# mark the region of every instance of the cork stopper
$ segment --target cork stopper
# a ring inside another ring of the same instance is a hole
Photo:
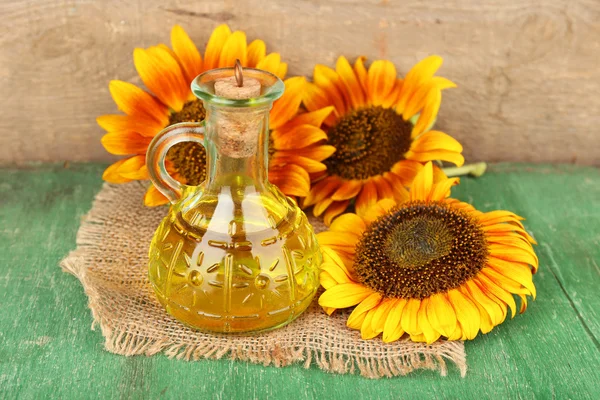
[[[222,117],[217,123],[218,140],[221,153],[233,158],[243,158],[248,157],[256,153],[258,142],[258,137],[262,128],[263,117],[252,113],[242,112],[238,111],[224,113]],[[236,60],[236,64],[234,68],[234,76],[216,80],[214,84],[214,91],[217,96],[238,100],[259,97],[261,93],[261,83],[256,79],[248,77],[244,78],[243,74],[243,70],[239,60]]]

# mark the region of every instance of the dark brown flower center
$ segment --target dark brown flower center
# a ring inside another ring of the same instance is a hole
[[[401,160],[410,147],[412,126],[410,122],[406,121],[392,109],[384,108],[380,106],[374,106],[355,110],[340,119],[328,132],[329,143],[336,147],[336,152],[324,162],[327,166],[329,172],[347,179],[363,179],[378,175],[390,170],[395,163]]]
[[[206,153],[204,147],[199,144],[191,142],[184,142],[174,145],[168,152],[167,157],[173,164],[178,173],[185,179],[185,183],[189,185],[198,185],[205,179],[206,173]],[[172,114],[169,119],[169,125],[184,122],[199,122],[204,120],[206,113],[201,100],[193,100],[186,103],[181,111]]]
[[[487,244],[484,233],[477,222],[462,210],[453,209],[441,202],[413,202],[398,208],[394,209],[371,224],[357,245],[354,267],[361,282],[386,297],[423,299],[437,293],[444,292],[458,287],[476,275],[485,265],[488,254]]]

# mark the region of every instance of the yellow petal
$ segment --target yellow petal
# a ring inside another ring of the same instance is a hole
[[[330,231],[345,232],[352,232],[358,235],[362,234],[366,228],[365,222],[357,215],[353,213],[346,213],[339,217],[332,223],[330,227]]]
[[[367,88],[368,72],[364,66],[364,62],[367,58],[363,56],[357,58],[353,67],[355,73],[358,81],[360,84],[362,89],[366,94]]]
[[[343,232],[325,231],[317,234],[316,236],[318,241],[321,246],[340,246],[353,247],[357,244],[359,236],[352,232]]]
[[[329,99],[325,91],[316,85],[311,83],[307,83],[303,99],[303,103],[307,110],[313,112],[320,109],[327,109],[333,106],[333,111],[325,118],[324,123],[329,126],[332,126],[335,122],[337,117],[340,113]]]
[[[344,283],[348,283],[353,282],[349,275],[342,263],[341,265],[332,263],[323,263],[320,268],[324,271],[328,273],[331,277],[333,279],[339,284]]]
[[[428,95],[425,102],[423,109],[418,118],[417,122],[412,130],[411,137],[415,138],[417,137],[431,127],[436,119],[441,103],[441,91],[437,90],[432,90]]]
[[[286,124],[283,128],[288,129],[292,128],[296,126],[305,124],[312,125],[316,127],[320,127],[328,116],[334,111],[334,106],[328,106],[309,112],[301,112]],[[310,84],[305,83],[303,87],[305,89]]]
[[[434,130],[426,132],[411,143],[411,150],[418,152],[426,152],[436,150],[445,150],[459,153],[463,151],[462,145],[455,139],[445,133],[438,131],[432,131]]]
[[[383,341],[387,343],[392,342],[397,340],[406,332],[402,329],[401,320],[402,314],[405,306],[407,302],[406,299],[398,299],[391,309],[385,322],[383,334]]]
[[[139,48],[134,50],[134,63],[137,71],[145,85],[165,104],[176,111],[180,111],[191,90],[178,63],[168,51],[158,46],[154,46],[144,50]]]
[[[380,302],[382,298],[380,294],[376,292],[373,292],[361,302],[356,306],[348,318],[346,325],[353,329],[359,329],[361,327],[367,312],[377,306]]]
[[[379,304],[374,312],[373,318],[371,322],[371,329],[378,334],[384,331],[385,322],[392,307],[396,303],[396,299],[391,299],[387,298],[389,299],[385,299]]]
[[[204,69],[208,70],[216,68],[219,66],[219,61],[221,52],[224,46],[228,39],[231,35],[231,30],[226,24],[222,24],[217,27],[212,33],[206,46],[205,54],[204,59]]]
[[[319,305],[327,307],[342,308],[352,307],[367,298],[373,291],[367,287],[354,283],[346,283],[338,285],[326,290],[319,298]]]
[[[198,75],[202,72],[203,68],[202,58],[197,48],[183,28],[176,24],[171,31],[171,43],[173,50],[180,62],[186,76],[188,84]]]
[[[317,64],[314,69],[313,78],[314,83],[323,90],[324,93],[330,104],[334,105],[337,112],[341,115],[345,113],[347,109],[346,101],[349,101],[349,96],[338,74],[332,69],[326,66],[319,64]]]
[[[428,198],[433,186],[433,173],[432,166],[431,162],[427,162],[424,166],[419,172],[415,178],[411,186],[410,191],[410,201],[420,200],[424,200]]]
[[[422,162],[428,162],[432,161],[439,160],[445,161],[453,163],[458,166],[462,166],[464,163],[464,158],[462,154],[450,151],[444,150],[437,150],[429,151],[421,153],[410,150],[405,154],[406,158],[410,160]]]
[[[253,68],[255,68],[261,60],[265,57],[266,53],[266,47],[265,43],[261,40],[255,40],[248,45],[248,49],[247,66]]]
[[[485,275],[480,272],[473,280],[477,283],[480,288],[485,293],[489,295],[487,296],[493,295],[502,302],[510,307],[512,314],[513,319],[516,313],[516,303],[511,293],[497,284]]]
[[[108,132],[111,133],[126,131],[132,131],[150,139],[160,132],[165,127],[153,119],[150,119],[145,116],[140,115],[132,116],[118,114],[120,115],[102,115],[96,118],[97,123]]]
[[[443,335],[448,337],[455,331],[457,324],[456,314],[453,307],[444,293],[438,293],[432,296],[431,296],[427,305],[427,313],[428,319],[432,327]]]
[[[145,155],[139,155],[128,158],[118,169],[117,171],[120,175],[129,179],[136,180],[144,180],[149,179],[148,172],[146,165],[146,159]]]
[[[264,70],[272,73],[276,75],[280,72],[281,62],[281,57],[279,53],[270,53],[260,61],[258,63],[256,67],[258,69]]]
[[[464,285],[464,290],[462,292],[464,295],[466,289],[470,297],[473,302],[482,306],[485,310],[489,316],[492,322],[493,326],[500,324],[504,318],[502,310],[496,302],[495,302],[489,297],[472,281],[467,281]]]
[[[426,340],[425,340],[428,345],[436,341],[441,335],[437,330],[433,328],[428,318],[427,311],[429,301],[428,297],[421,300],[421,305],[417,315],[418,323],[419,328],[421,329]]]
[[[433,201],[441,201],[450,196],[451,192],[451,187],[458,184],[460,180],[459,178],[450,178],[442,181],[433,185],[433,189],[426,200]]]
[[[372,178],[376,184],[378,201],[385,199],[394,199],[394,192],[391,186],[388,181],[384,179],[383,175],[377,175]]]
[[[421,303],[419,299],[410,298],[407,302],[404,308],[401,319],[401,325],[402,329],[410,335],[417,335],[422,333],[422,332],[418,324],[418,313]]]
[[[219,67],[233,67],[238,58],[243,66],[247,64],[247,42],[245,33],[241,31],[234,31],[227,39],[221,51],[219,58]]]
[[[461,288],[461,293],[473,303],[477,308],[479,312],[480,318],[480,325],[479,330],[484,334],[488,333],[492,330],[495,325],[491,317],[482,304],[475,300],[468,290]]]
[[[472,302],[456,289],[453,289],[448,292],[448,297],[455,311],[458,320],[461,326],[464,338],[471,340],[475,338],[480,328],[480,316],[478,308]]]
[[[499,273],[515,281],[525,287],[531,292],[534,300],[536,296],[536,289],[534,284],[533,284],[531,271],[527,265],[522,263],[510,262],[501,259],[493,258],[488,259],[488,265]]]
[[[372,320],[375,314],[375,309],[372,309],[367,312],[364,320],[361,327],[361,338],[364,340],[372,339],[372,338],[376,337],[379,333],[372,328]]]
[[[106,181],[110,183],[124,183],[129,182],[132,180],[127,178],[120,175],[118,171],[119,169],[128,159],[122,159],[109,166],[104,172],[102,178]]]
[[[339,282],[334,278],[331,275],[328,271],[322,270],[319,274],[319,280],[321,285],[324,289],[328,289],[333,287],[339,284]]]
[[[270,113],[270,129],[276,129],[287,122],[298,113],[298,110],[301,103],[306,83],[306,79],[303,77],[294,77],[285,80],[285,91],[282,97],[274,103],[273,107]]]

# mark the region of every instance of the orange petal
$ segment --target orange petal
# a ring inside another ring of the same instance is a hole
[[[122,81],[114,80],[109,83],[109,90],[115,102],[120,110],[131,116],[142,116],[146,119],[154,120],[159,126],[166,126],[169,121],[169,115],[168,108],[157,99],[145,91],[130,83]]]
[[[164,128],[164,126],[159,124],[153,119],[149,119],[148,117],[139,115],[134,116],[120,115],[104,115],[97,117],[96,121],[100,126],[108,132],[112,132],[133,131],[145,137],[152,138]]]
[[[419,86],[430,80],[442,64],[443,60],[440,56],[432,55],[418,62],[407,74],[405,78],[401,94],[400,93],[397,110],[401,113],[403,113],[407,103]]]
[[[382,175],[378,175],[373,178],[377,188],[377,194],[378,200],[387,199],[394,199],[394,192],[391,186],[388,181],[384,179]]]
[[[396,202],[391,199],[382,199],[367,209],[363,214],[359,214],[360,217],[364,219],[365,222],[369,224],[373,222],[383,215],[387,214],[389,210],[396,206]]]
[[[351,105],[354,109],[361,107],[365,104],[365,95],[364,91],[347,59],[341,55],[336,62],[336,70],[349,95]]]
[[[356,209],[358,215],[362,215],[373,205],[377,202],[377,189],[374,181],[369,179],[365,183],[362,189],[357,198],[356,203]]]
[[[141,154],[145,154],[152,139],[131,131],[126,131],[124,132],[108,133],[102,137],[101,142],[105,149],[110,153],[120,155]]]
[[[441,91],[437,90],[434,90],[429,93],[427,97],[422,111],[419,116],[417,122],[413,128],[411,135],[413,138],[417,137],[431,127],[436,119],[441,103]]]
[[[306,170],[309,174],[327,170],[326,169],[326,165],[322,163],[307,157],[291,155],[285,155],[277,152],[271,157],[270,164],[270,168],[273,167],[277,169],[289,164],[295,164],[301,167]]]
[[[394,64],[386,60],[375,60],[369,68],[367,79],[367,91],[370,104],[375,105],[381,105],[395,86],[397,73]]]
[[[178,63],[169,52],[160,47],[156,46],[145,50],[138,48],[134,50],[134,62],[136,69],[145,85],[165,104],[177,112],[181,110],[191,90],[189,88],[182,71]]]
[[[266,55],[266,47],[265,43],[261,40],[255,40],[248,45],[247,67],[255,68],[258,64]]]
[[[383,176],[389,183],[392,189],[394,194],[394,198],[399,205],[409,200],[410,196],[408,191],[403,184],[400,178],[395,174],[391,172],[384,172]]]
[[[304,201],[304,206],[306,207],[310,206],[319,202],[326,197],[330,195],[338,188],[341,183],[340,179],[335,176],[330,176],[320,181],[314,186],[312,187],[308,196]]]
[[[327,139],[326,133],[320,128],[310,125],[301,125],[294,128],[291,131],[281,135],[274,135],[273,140],[273,147],[277,150],[289,150],[307,147]]]
[[[179,25],[175,25],[171,32],[171,43],[173,50],[180,62],[185,74],[187,82],[190,82],[203,71],[203,65],[202,58],[197,48],[183,28]]]
[[[416,161],[408,160],[403,160],[398,162],[392,166],[392,172],[400,179],[401,183],[405,186],[410,186],[414,180],[418,172],[423,168],[422,164]]]
[[[131,181],[131,179],[126,178],[122,176],[118,173],[118,169],[129,159],[122,159],[109,166],[103,173],[102,179],[110,183],[126,183]]]
[[[161,193],[158,190],[154,185],[150,185],[144,197],[144,205],[151,207],[163,205],[169,203],[169,200]]]
[[[231,30],[226,24],[222,24],[217,27],[212,33],[206,47],[204,59],[204,69],[208,70],[216,68],[219,66],[219,61],[221,52],[224,46],[228,39],[231,35]]]
[[[281,128],[286,130],[297,126],[305,124],[312,125],[317,127],[321,127],[326,118],[334,111],[334,106],[329,106],[309,112],[301,112],[298,114],[286,124]],[[304,90],[308,84],[305,83]]]
[[[354,198],[360,191],[363,186],[363,182],[360,180],[344,180],[340,187],[333,193],[332,198],[333,200],[338,201],[346,200]]]
[[[313,78],[314,83],[323,90],[329,100],[329,102],[335,106],[337,111],[340,115],[345,113],[350,107],[350,96],[345,87],[340,77],[336,71],[324,65],[318,64],[314,67]]]
[[[323,217],[325,225],[329,226],[336,217],[342,213],[347,210],[349,204],[349,200],[344,201],[337,201],[332,203],[327,209]]]
[[[275,102],[270,113],[270,129],[277,129],[292,119],[298,112],[299,107],[302,101],[302,97],[304,93],[304,88],[306,84],[306,79],[303,77],[294,77],[285,80],[285,91],[282,97]]]
[[[368,74],[364,64],[365,59],[366,61],[366,57],[360,55],[355,61],[353,68],[357,78],[358,82],[359,82],[364,93],[367,93],[367,86]]]
[[[459,183],[459,178],[450,178],[443,181],[437,183],[433,185],[433,188],[426,200],[431,201],[441,201],[450,196],[451,192],[451,187]]]
[[[295,164],[288,164],[285,168],[277,169],[269,169],[269,179],[271,183],[276,185],[285,194],[289,196],[298,196],[303,197],[307,196],[310,190],[310,179],[307,171]]]
[[[335,107],[335,106],[330,100],[325,91],[316,85],[311,83],[307,83],[305,87],[305,91],[303,99],[303,103],[308,110],[314,112],[314,111],[331,107]],[[336,122],[337,116],[341,113],[336,109],[334,108],[333,112],[330,113],[326,118],[324,122],[326,125],[331,126]]]
[[[224,44],[219,57],[219,67],[233,67],[238,58],[243,66],[247,64],[247,42],[245,33],[241,31],[234,31],[227,39]]]

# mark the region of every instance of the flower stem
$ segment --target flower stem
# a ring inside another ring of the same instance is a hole
[[[468,175],[475,177],[479,177],[483,175],[487,168],[487,163],[483,162],[468,164],[461,167],[454,167],[442,168],[443,172],[449,177],[452,177]]]

